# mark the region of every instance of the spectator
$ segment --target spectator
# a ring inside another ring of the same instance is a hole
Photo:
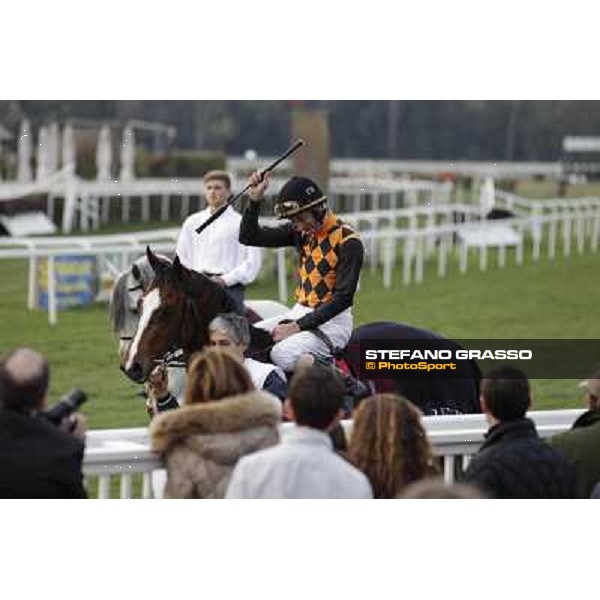
[[[21,348],[8,353],[0,362],[0,498],[87,498],[83,482],[82,464],[84,452],[85,420],[81,414],[73,414],[58,427],[42,417],[40,413],[46,407],[50,373],[47,361],[42,355],[31,349]]]
[[[438,477],[429,477],[410,484],[406,486],[398,497],[400,499],[482,499],[481,492],[474,486],[461,483],[446,484],[442,478]]]
[[[600,370],[586,381],[580,383],[580,387],[586,391],[586,403],[588,410],[577,419],[569,431],[555,435],[550,441],[551,445],[562,453],[575,464],[577,494],[578,498],[589,498],[595,485],[600,479]]]
[[[153,449],[166,457],[167,472],[166,497],[177,498],[220,498],[224,496],[232,470],[240,457],[260,449],[276,444],[278,440],[278,426],[281,416],[281,406],[268,394],[255,390],[247,370],[230,351],[211,347],[195,356],[189,365],[184,404],[180,409],[165,412],[155,417],[150,426]]]
[[[287,386],[286,377],[282,369],[274,364],[261,362],[244,356],[250,344],[250,331],[247,319],[242,316],[232,313],[220,314],[210,322],[208,330],[211,346],[229,347],[236,353],[247,369],[256,388],[266,391],[284,401],[287,393]]]
[[[295,427],[287,433],[279,445],[243,458],[235,468],[227,493],[227,498],[372,498],[372,492],[367,479],[363,474],[334,452],[331,439],[327,432],[337,423],[341,414],[345,389],[339,377],[329,368],[318,364],[298,371],[291,381],[286,409],[295,423]]]
[[[287,393],[287,383],[285,373],[278,367],[270,363],[265,363],[249,358],[243,357],[250,344],[250,332],[247,318],[233,313],[224,313],[214,318],[209,325],[209,338],[211,346],[216,347],[228,348],[241,360],[248,371],[256,389],[261,389],[273,395],[283,402]],[[160,364],[151,373],[144,387],[147,399],[146,406],[147,413],[151,418],[158,413],[179,408],[180,402],[170,390],[173,386],[172,375],[178,376],[179,369],[169,370]]]
[[[363,472],[369,479],[375,499],[396,498],[406,485],[437,472],[433,464],[433,455],[431,446],[421,421],[421,414],[418,408],[402,397],[392,394],[378,394],[362,401],[354,414],[354,422],[348,450],[348,455],[353,464]]]
[[[501,367],[490,372],[482,382],[480,402],[482,409],[490,426],[482,446],[467,468],[464,480],[476,485],[487,495],[499,498],[573,498],[575,494],[574,469],[563,455],[539,438],[533,422],[525,416],[530,406],[530,392],[529,383],[524,373],[514,367]]]
[[[184,222],[177,242],[176,253],[184,266],[207,276],[226,289],[234,301],[237,313],[244,314],[244,301],[245,287],[255,279],[260,270],[262,261],[260,249],[241,245],[238,240],[241,220],[241,215],[230,205],[221,216],[198,235],[195,230],[226,203],[231,194],[231,180],[229,175],[222,171],[211,171],[204,176],[204,184],[207,208],[191,215]]]

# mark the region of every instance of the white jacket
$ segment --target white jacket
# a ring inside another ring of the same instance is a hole
[[[314,498],[327,499],[367,499],[373,497],[371,486],[364,474],[334,452],[331,440],[328,434],[311,428],[297,426],[291,432],[287,432],[279,445],[245,456],[237,463],[228,486],[226,498],[235,499],[245,498],[310,499]]]

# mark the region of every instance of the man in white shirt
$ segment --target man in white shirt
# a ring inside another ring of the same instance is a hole
[[[226,202],[231,194],[231,180],[228,174],[222,171],[211,171],[204,176],[205,195],[207,202],[207,208],[188,217],[183,224],[177,244],[176,251],[180,260],[185,267],[206,275],[226,288],[235,301],[237,310],[240,314],[244,314],[244,288],[255,279],[260,270],[262,261],[260,248],[246,246],[239,243],[239,234],[241,215],[231,206],[199,235],[195,230]]]
[[[334,451],[328,431],[337,424],[341,416],[345,388],[339,376],[330,367],[314,365],[298,371],[292,380],[286,405],[286,410],[295,423],[294,429],[285,434],[279,445],[243,457],[237,464],[232,475],[226,497],[230,499],[255,499],[259,498],[296,499],[302,498],[337,499],[365,499],[373,497],[371,487],[365,475]]]

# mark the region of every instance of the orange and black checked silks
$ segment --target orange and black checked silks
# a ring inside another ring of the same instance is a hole
[[[336,281],[336,269],[339,259],[338,253],[340,248],[348,239],[359,238],[358,233],[349,225],[339,220],[335,214],[330,212],[327,216],[320,231],[308,239],[300,248],[300,264],[298,269],[300,282],[295,292],[296,301],[302,305],[314,308],[331,301]]]

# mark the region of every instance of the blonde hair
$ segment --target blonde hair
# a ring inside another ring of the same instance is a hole
[[[184,404],[188,405],[218,400],[228,397],[249,392],[255,389],[254,385],[246,368],[231,350],[216,347],[206,349],[196,354],[188,365]]]
[[[231,189],[231,179],[230,175],[226,172],[221,170],[213,170],[206,173],[203,178],[203,181],[206,185],[209,181],[216,180],[221,181],[225,184],[228,189]]]
[[[412,403],[398,395],[390,394],[378,394],[362,401],[354,415],[354,423],[348,453],[350,459],[367,477],[371,484],[375,498],[395,498],[406,485],[436,472],[433,462],[433,454],[431,446],[421,421],[421,412]]]

